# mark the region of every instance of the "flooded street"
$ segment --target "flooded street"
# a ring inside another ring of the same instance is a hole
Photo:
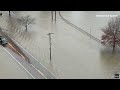
[[[114,74],[117,72],[120,73],[120,58],[119,53],[117,53],[113,55],[111,49],[109,49],[85,35],[78,30],[73,27],[72,27],[63,21],[57,11],[57,19],[56,23],[51,21],[51,12],[49,11],[15,11],[11,12],[12,17],[8,17],[8,12],[6,11],[2,11],[4,15],[0,17],[0,27],[5,28],[3,29],[8,29],[7,33],[13,38],[23,47],[28,51],[45,66],[59,78],[69,78],[76,79],[78,78],[83,79],[83,78],[90,79],[101,78],[105,79],[114,78]],[[101,28],[105,27],[110,19],[111,18],[102,18],[96,17],[96,15],[109,14],[120,14],[120,12],[110,11],[112,12],[98,11],[61,11],[62,16],[71,22],[99,39],[101,39],[101,37],[102,33]],[[8,66],[10,67],[9,70],[13,72],[15,76],[11,76],[12,79],[12,77],[23,78],[30,78],[25,72],[22,68],[21,66],[17,65],[15,61],[14,61],[11,56],[11,63],[12,61],[14,65],[8,64],[7,66],[2,64],[1,68],[0,73],[3,71],[7,71]],[[28,28],[28,32],[26,32],[24,27],[20,26],[16,20],[22,16],[27,16],[25,15],[29,15],[33,18],[35,18],[35,24],[29,26]],[[47,34],[51,32],[55,34],[52,35],[52,62],[50,62],[49,55],[49,38]],[[4,63],[10,62],[10,56],[7,54],[3,55],[1,55],[0,60],[4,61]],[[1,49],[0,55],[2,51],[3,52],[6,53],[2,47],[0,47]],[[20,70],[16,70],[15,67],[19,69]],[[5,66],[3,70],[2,66]],[[2,78],[2,74],[1,74],[0,78]],[[16,73],[19,72],[20,74]]]
[[[19,64],[6,52],[2,46],[0,46],[0,79],[32,79],[32,78]]]
[[[89,33],[90,33],[96,37],[100,39],[101,39],[101,33],[102,35],[101,29],[106,26],[111,17],[95,17],[98,15],[120,15],[120,11],[82,11],[78,12],[80,11],[76,11],[70,12],[72,11],[65,12],[67,11],[62,11],[61,13],[66,19],[70,21],[74,24],[83,29]]]

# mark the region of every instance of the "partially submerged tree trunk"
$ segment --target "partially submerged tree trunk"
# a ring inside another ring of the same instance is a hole
[[[9,16],[11,16],[11,12],[9,10]]]
[[[112,50],[113,54],[115,52],[116,42],[115,38],[117,31],[114,35],[113,40],[113,52]]]
[[[115,45],[113,45],[113,49],[112,51],[114,54],[115,50]]]
[[[51,11],[51,16],[53,22],[53,11]]]
[[[25,30],[27,31],[27,24],[26,27],[25,25],[26,29]]]

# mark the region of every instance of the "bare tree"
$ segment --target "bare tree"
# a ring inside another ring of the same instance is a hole
[[[23,26],[24,26],[26,31],[28,30],[28,26],[31,24],[34,24],[34,20],[36,19],[29,17],[31,16],[27,16],[23,17],[22,16],[19,20],[18,18],[18,22]]]
[[[113,47],[113,53],[115,51],[115,47],[118,46],[120,47],[120,17],[115,17],[117,18],[112,18],[108,23],[107,27],[103,28],[102,30],[104,33],[104,35],[102,35],[102,43],[107,44],[108,44]]]

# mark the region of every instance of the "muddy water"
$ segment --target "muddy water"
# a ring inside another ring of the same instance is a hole
[[[5,51],[1,45],[0,48],[0,79],[32,79],[32,78],[19,64]]]
[[[112,18],[109,16],[110,17],[104,17],[106,16],[102,17],[102,16],[97,17],[97,15],[111,15],[111,16],[114,15],[120,15],[120,11],[79,11],[81,12],[75,11],[70,11],[66,12],[65,11],[61,12],[66,19],[67,19],[79,27],[80,27],[85,30],[89,33],[90,33],[96,37],[100,39],[101,39],[101,35],[102,33],[101,29],[107,25],[107,22]]]
[[[50,12],[44,11],[37,11],[31,12],[33,11],[25,12],[22,11],[18,12],[18,11],[11,14],[15,17],[13,17],[12,21],[8,22],[10,21],[7,19],[6,11],[5,14],[6,16],[4,18],[6,21],[6,26],[9,30],[8,33],[26,49],[41,62],[51,71],[56,74],[59,78],[114,78],[114,73],[119,72],[120,68],[120,60],[119,53],[112,54],[111,49],[106,48],[93,40],[89,38],[77,30],[65,23],[61,20],[58,14],[57,15],[57,24],[53,23],[52,25],[51,21]],[[102,33],[100,29],[106,25],[110,18],[96,18],[97,13],[98,14],[119,14],[119,12],[96,12],[89,12],[85,11],[79,12],[69,12],[65,11],[67,12],[61,12],[63,16],[75,24],[79,26],[88,32],[90,32],[90,27],[91,29],[91,34],[99,38],[101,37],[101,33]],[[19,26],[14,18],[17,18],[21,16],[27,16],[25,15],[29,15],[34,18],[35,18],[35,24],[30,26],[28,32],[25,32],[23,27],[19,27]],[[48,35],[46,35],[50,32],[54,32],[54,35],[52,35],[52,61],[50,64],[49,57],[49,44]]]

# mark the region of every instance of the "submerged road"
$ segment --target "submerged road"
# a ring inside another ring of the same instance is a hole
[[[91,38],[102,45],[106,46],[107,47],[112,47],[108,44],[104,44],[101,42],[103,41],[99,39],[92,35],[86,31],[77,26],[65,18],[63,16],[59,10],[59,15],[63,21],[73,27],[78,30],[85,35]]]
[[[54,79],[57,77],[44,66],[39,62],[38,61],[38,60],[27,51],[21,46],[13,39],[3,31],[4,30],[0,28],[0,32],[5,35],[8,39],[8,45],[12,45],[9,40],[13,40],[11,41],[15,43],[14,44],[18,47],[16,49],[13,44],[13,47],[11,46],[12,49],[11,50],[8,46],[4,47],[5,51],[20,65],[24,68],[26,72],[30,74],[34,79]],[[24,59],[27,57],[29,59],[30,63]],[[19,50],[15,52],[12,50],[17,50],[17,49]]]

